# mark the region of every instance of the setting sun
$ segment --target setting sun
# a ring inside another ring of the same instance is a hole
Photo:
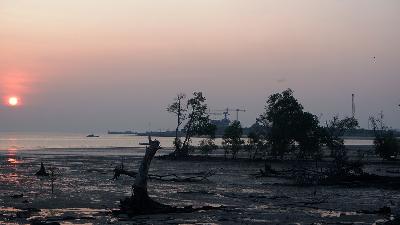
[[[9,105],[12,106],[17,106],[19,102],[19,99],[16,97],[10,97],[8,100]]]

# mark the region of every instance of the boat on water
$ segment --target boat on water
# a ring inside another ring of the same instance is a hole
[[[85,137],[100,137],[98,135],[90,134]]]

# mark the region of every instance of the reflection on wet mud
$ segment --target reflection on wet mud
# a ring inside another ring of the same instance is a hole
[[[400,199],[400,192],[391,190],[386,190],[334,187],[321,188],[315,197],[307,187],[296,187],[285,184],[286,180],[279,180],[272,182],[267,179],[256,179],[250,175],[264,165],[255,163],[243,165],[228,162],[210,181],[197,183],[150,181],[149,195],[161,202],[179,206],[191,205],[198,206],[225,206],[224,210],[202,212],[177,215],[160,215],[144,216],[131,219],[112,217],[111,210],[118,208],[120,198],[131,195],[132,177],[122,177],[116,181],[112,180],[113,168],[120,163],[120,156],[106,155],[86,156],[70,154],[53,154],[19,155],[11,151],[0,157],[0,224],[24,224],[36,218],[68,224],[139,224],[163,224],[167,222],[173,224],[269,224],[301,222],[306,224],[319,223],[334,223],[338,221],[347,221],[371,224],[375,221],[389,219],[385,215],[354,213],[360,209],[373,210],[392,201],[396,204]],[[221,162],[191,162],[155,160],[152,166],[152,173],[159,174],[171,173],[182,174],[220,168]],[[60,175],[54,182],[54,194],[51,193],[51,182],[47,177],[39,178],[33,175],[39,169],[41,160],[48,167],[59,167]],[[126,156],[125,160],[127,169],[136,169],[141,158],[136,156]]]

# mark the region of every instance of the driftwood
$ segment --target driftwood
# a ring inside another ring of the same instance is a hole
[[[221,207],[206,206],[198,208],[194,208],[191,206],[180,208],[168,205],[163,204],[153,200],[148,195],[147,185],[148,177],[148,173],[151,162],[157,150],[161,148],[159,140],[151,140],[150,136],[148,146],[144,157],[139,168],[139,172],[135,174],[135,180],[133,186],[133,192],[131,196],[126,198],[120,202],[120,210],[113,212],[116,214],[128,214],[128,216],[131,216],[147,214],[172,213],[187,212],[192,212],[202,210],[207,210],[216,209]]]
[[[156,174],[148,174],[148,178],[151,180],[167,181],[176,182],[199,182],[203,181],[208,180],[209,177],[215,175],[216,171],[212,170],[208,171],[195,173],[193,173],[173,174],[158,175]],[[119,166],[117,166],[114,170],[114,175],[113,179],[115,180],[119,178],[122,175],[126,175],[130,177],[136,178],[136,177],[138,173],[137,172],[125,170],[123,165]]]

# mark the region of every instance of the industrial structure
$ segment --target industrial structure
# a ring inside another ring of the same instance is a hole
[[[355,96],[356,95],[352,94],[352,118],[355,118]]]

